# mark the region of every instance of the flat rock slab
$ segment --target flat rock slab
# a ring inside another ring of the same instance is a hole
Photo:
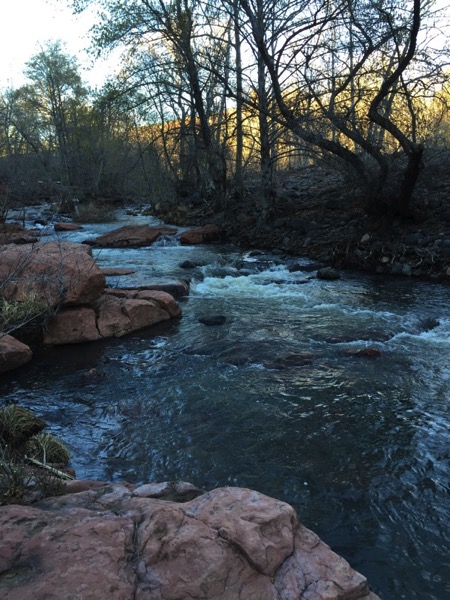
[[[164,226],[132,225],[128,225],[119,228],[93,239],[83,242],[95,247],[116,248],[144,247],[152,245],[158,239],[162,236],[172,236],[177,233],[177,229],[172,227]]]
[[[189,295],[190,286],[188,281],[181,281],[177,280],[172,282],[162,283],[154,283],[156,284],[149,283],[145,285],[139,286],[135,288],[127,288],[125,287],[121,290],[131,290],[135,289],[141,291],[151,290],[158,291],[162,291],[167,293],[171,295],[175,298],[177,298]],[[107,288],[110,290],[112,288]]]
[[[86,600],[177,600],[192,598],[214,600],[378,600],[369,590],[366,579],[356,572],[313,533],[300,524],[292,507],[254,491],[241,488],[220,488],[181,503],[162,499],[161,491],[168,487],[172,493],[175,484],[149,484],[137,487],[126,484],[100,485],[94,482],[71,482],[68,488],[72,493],[48,499],[31,506],[13,505],[2,507],[0,518],[2,541],[0,548],[0,594],[3,600],[60,600],[64,598],[82,598]],[[183,482],[181,489],[196,492]]]
[[[101,268],[101,270],[105,276],[123,276],[133,274],[137,271],[136,270],[131,268]]]
[[[58,232],[71,231],[75,231],[83,229],[82,226],[74,223],[61,222],[59,223],[55,223],[54,226],[54,230]]]

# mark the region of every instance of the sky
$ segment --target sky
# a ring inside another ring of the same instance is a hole
[[[39,52],[41,47],[48,41],[55,41],[59,39],[66,43],[65,47],[68,53],[77,57],[79,64],[83,63],[87,65],[92,63],[92,58],[87,56],[86,51],[90,44],[89,35],[89,29],[94,23],[95,18],[93,12],[87,12],[80,16],[74,16],[66,0],[0,0],[0,88],[11,87],[15,89],[26,82],[22,74],[26,62],[34,55]],[[79,70],[83,80],[92,87],[100,87],[104,81],[107,72],[115,68],[111,61],[99,62],[94,70]]]
[[[0,90],[9,87],[16,88],[25,83],[23,72],[26,62],[49,41],[61,40],[66,43],[67,54],[76,56],[79,62],[81,75],[84,82],[94,88],[102,86],[107,74],[117,69],[117,53],[107,60],[96,60],[95,68],[86,69],[92,62],[92,58],[87,53],[90,44],[89,30],[95,22],[95,11],[85,11],[82,15],[74,16],[69,6],[69,0],[0,0]],[[446,5],[448,0],[438,0],[438,5]]]

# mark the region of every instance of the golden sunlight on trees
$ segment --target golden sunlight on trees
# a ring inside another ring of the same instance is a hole
[[[48,45],[28,63],[29,85],[6,91],[0,99],[0,153],[5,159],[0,170],[17,169],[25,161],[13,161],[12,156],[27,156],[29,172],[64,187],[74,195],[165,196],[196,191],[207,204],[224,211],[230,202],[241,202],[249,175],[260,180],[259,213],[262,222],[271,218],[276,177],[281,168],[295,168],[310,161],[325,161],[341,172],[345,171],[367,212],[386,223],[395,214],[407,215],[423,163],[448,144],[448,56],[445,12],[431,0],[212,0],[71,0],[75,11],[98,6],[99,20],[92,33],[98,50],[122,49],[123,71],[95,95],[82,84],[75,59],[66,55],[59,43]]]
[[[432,139],[430,128],[436,125],[436,106],[433,102],[445,80],[446,50],[436,46],[446,22],[433,3],[416,0],[352,0],[339,1],[267,0],[229,0],[219,3],[196,0],[135,0],[126,4],[111,0],[101,2],[104,18],[96,30],[98,44],[104,48],[120,43],[128,54],[128,72],[132,74],[133,90],[141,89],[140,104],[157,107],[159,122],[178,121],[178,158],[181,174],[183,161],[196,174],[199,187],[213,185],[216,193],[224,192],[231,183],[230,175],[241,182],[246,146],[252,145],[259,152],[259,170],[264,191],[261,208],[264,214],[269,214],[274,173],[288,156],[296,153],[336,160],[353,173],[368,211],[379,213],[407,212],[420,169],[426,144]],[[244,136],[244,121],[252,118],[252,136]],[[80,0],[74,4],[79,11],[93,2]],[[254,118],[259,123],[254,136]]]

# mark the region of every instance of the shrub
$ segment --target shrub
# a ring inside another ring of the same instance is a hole
[[[41,432],[32,436],[26,443],[24,447],[27,456],[36,459],[45,464],[50,463],[54,463],[67,464],[69,461],[69,453],[67,447],[56,437],[46,432]]]
[[[53,314],[53,307],[46,302],[35,292],[30,292],[24,301],[8,300],[4,298],[0,298],[0,330],[7,331],[18,329],[37,320],[42,324],[49,315]]]
[[[29,439],[41,432],[46,426],[45,422],[31,412],[21,407],[12,404],[0,409],[0,445],[15,451],[19,451]]]
[[[67,464],[69,460],[69,453],[65,445],[55,437],[43,431],[46,425],[44,421],[26,409],[14,405],[10,405],[0,409],[0,505],[4,504],[38,500],[44,497],[60,493],[64,485],[64,480],[72,477],[50,466],[52,463]]]

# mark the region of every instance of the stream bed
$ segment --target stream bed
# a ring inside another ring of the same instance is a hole
[[[294,259],[244,253],[236,248],[222,245],[186,247],[164,238],[149,248],[93,251],[100,266],[137,268],[134,275],[108,278],[109,285],[130,286],[191,276],[191,295],[180,300],[183,317],[124,338],[88,344],[47,349],[29,365],[0,379],[1,400],[30,408],[49,423],[49,430],[67,442],[78,477],[129,481],[135,483],[182,479],[207,490],[226,485],[249,487],[294,505],[302,521],[370,580],[371,587],[384,600],[446,600],[450,595],[450,286],[344,272],[338,281],[316,280],[314,268],[307,259],[297,259],[297,271],[288,270]],[[121,222],[63,234],[62,239],[78,242],[125,223]],[[222,325],[208,326],[198,320],[219,315],[226,319]],[[186,259],[198,266],[187,271],[179,266]]]

